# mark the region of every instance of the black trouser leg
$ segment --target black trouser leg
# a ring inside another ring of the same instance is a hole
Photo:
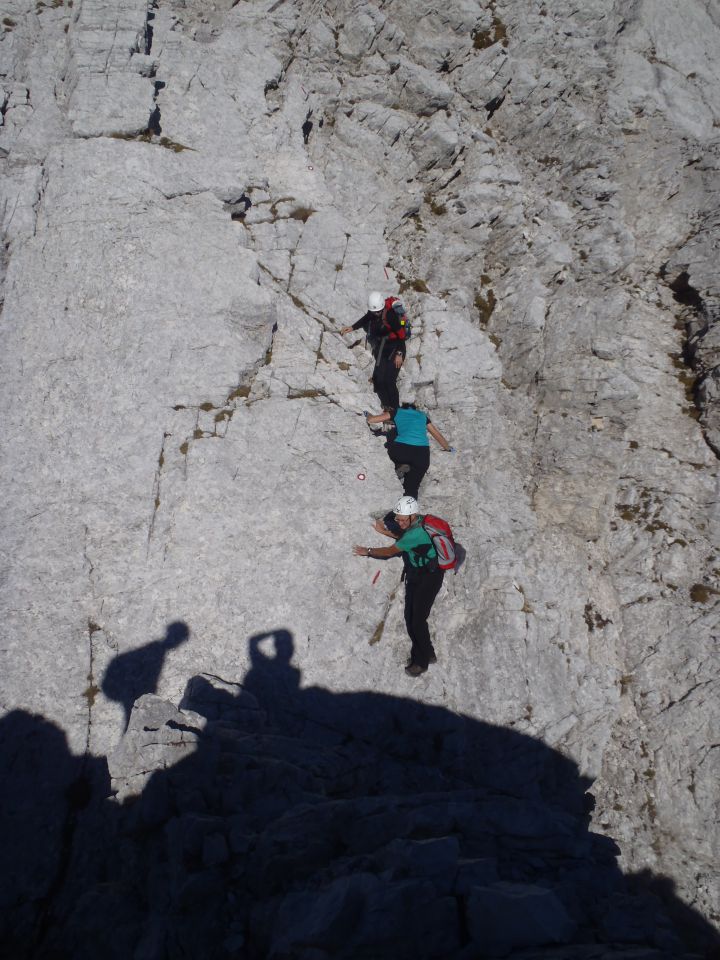
[[[444,571],[438,570],[433,572],[407,577],[406,582],[405,604],[404,611],[406,627],[411,641],[411,663],[426,669],[429,664],[430,657],[434,652],[430,637],[427,621],[434,601],[443,583]]]
[[[409,465],[410,469],[403,478],[403,490],[406,495],[417,498],[420,484],[429,468],[430,458],[430,448],[394,442],[388,445],[388,455],[396,465],[405,464]]]
[[[376,364],[373,374],[373,386],[382,406],[397,409],[399,405],[399,394],[397,385],[398,371],[389,349],[386,345],[376,360]]]

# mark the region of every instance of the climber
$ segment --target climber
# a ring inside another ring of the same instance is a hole
[[[386,411],[380,414],[366,417],[368,425],[394,423],[396,430],[396,436],[387,442],[388,455],[395,464],[397,477],[402,480],[404,493],[410,497],[417,498],[420,485],[429,467],[430,461],[430,447],[428,439],[428,432],[440,445],[445,452],[454,452],[454,448],[450,446],[438,429],[432,424],[428,415],[417,409],[414,403],[404,402],[395,411]]]
[[[375,522],[374,528],[378,533],[396,540],[395,544],[389,547],[373,548],[357,545],[352,548],[355,555],[382,559],[402,555],[404,564],[405,595],[404,614],[406,626],[411,642],[410,659],[405,669],[407,674],[415,678],[426,672],[430,663],[435,663],[437,658],[431,641],[427,621],[434,601],[443,583],[444,571],[438,567],[437,553],[430,535],[424,530],[417,500],[408,496],[402,496],[394,508],[394,523],[399,529],[399,533],[392,532],[381,519]]]
[[[354,330],[364,329],[375,361],[375,365],[372,377],[373,387],[384,409],[393,409],[399,407],[399,397],[397,385],[398,374],[406,355],[407,324],[403,305],[397,298],[391,297],[384,299],[380,292],[372,291],[368,298],[368,311],[352,325],[343,327],[339,333],[344,336]]]

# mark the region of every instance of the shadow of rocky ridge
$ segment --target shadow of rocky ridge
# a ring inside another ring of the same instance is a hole
[[[0,949],[7,958],[203,958],[264,958],[318,960],[329,958],[615,958],[619,960],[708,955],[716,941],[711,927],[673,897],[671,881],[655,877],[627,878],[617,868],[615,843],[588,830],[588,784],[571,760],[532,738],[410,700],[367,692],[336,694],[320,688],[300,688],[300,672],[292,666],[293,640],[287,629],[250,638],[251,668],[240,685],[205,675],[191,678],[179,708],[149,693],[139,697],[120,745],[108,759],[72,757],[62,732],[42,718],[16,711],[0,720],[3,879],[0,884]],[[109,797],[108,765],[116,797]]]

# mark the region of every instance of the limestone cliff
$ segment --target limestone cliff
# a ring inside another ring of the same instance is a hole
[[[25,770],[5,796],[15,839],[45,834],[48,850],[2,892],[14,949],[77,951],[93,914],[128,918],[117,956],[210,956],[167,933],[170,917],[238,888],[244,907],[223,904],[216,955],[339,956],[400,956],[396,942],[371,938],[420,906],[426,917],[405,945],[415,955],[603,956],[591,945],[618,943],[624,957],[673,953],[685,928],[709,944],[719,917],[717,600],[720,593],[717,462],[720,447],[717,254],[720,145],[720,14],[709,1],[447,0],[296,0],[6,0],[0,42],[1,387],[3,400],[2,761],[8,777]],[[366,343],[338,332],[363,314],[370,289],[402,295],[414,325],[400,391],[426,408],[457,452],[434,451],[420,506],[449,519],[468,555],[459,574],[447,578],[432,615],[439,662],[419,681],[404,675],[407,650],[398,567],[351,556],[351,544],[378,542],[370,524],[401,492],[381,440],[369,434],[360,413],[374,408]],[[290,877],[261,879],[310,824],[315,841],[289,864]],[[111,889],[99,821],[125,853]],[[509,935],[515,897],[529,917],[526,938]],[[178,893],[196,868],[206,893]],[[343,763],[381,772],[347,780]],[[81,801],[62,792],[77,782],[93,788]],[[129,896],[133,872],[147,878],[143,895]],[[198,688],[215,690],[209,710],[198,709]],[[385,767],[378,747],[399,730]],[[285,841],[267,835],[295,817]],[[433,793],[432,830],[420,810]],[[211,781],[216,793],[198,800],[198,784]]]

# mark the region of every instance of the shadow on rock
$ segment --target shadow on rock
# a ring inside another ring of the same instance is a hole
[[[124,708],[126,728],[134,702],[144,694],[155,693],[165,658],[169,651],[185,643],[189,638],[189,627],[183,622],[177,621],[167,627],[165,639],[153,641],[137,649],[129,651],[114,658],[109,665],[102,679],[102,691],[108,699],[120,703]]]
[[[613,841],[588,831],[589,785],[571,760],[530,737],[406,699],[367,692],[334,694],[322,688],[301,688],[301,672],[292,665],[293,639],[289,630],[278,630],[249,639],[251,667],[241,684],[205,674],[190,679],[179,708],[147,692],[136,701],[125,735],[108,761],[116,798],[89,805],[95,813],[67,839],[62,882],[36,890],[30,880],[38,871],[58,875],[57,862],[41,860],[41,844],[26,877],[22,857],[16,871],[18,931],[39,917],[41,934],[22,957],[124,958],[227,958],[291,960],[514,957],[522,960],[596,958],[635,960],[698,956],[718,942],[711,926],[679,902],[663,877],[623,877]],[[57,785],[71,783],[83,761],[69,756],[60,731],[33,718],[25,720],[63,773]],[[28,831],[68,837],[50,804],[39,809]],[[37,784],[28,775],[12,802],[18,809]]]
[[[71,755],[64,732],[42,717],[15,709],[0,720],[0,954],[5,958],[34,956],[48,931],[61,921],[55,912],[62,902],[64,891],[77,884],[72,865],[78,853],[77,838],[97,834],[91,824],[105,809],[104,803],[110,791],[106,759]],[[98,876],[86,860],[83,883],[93,882]]]

